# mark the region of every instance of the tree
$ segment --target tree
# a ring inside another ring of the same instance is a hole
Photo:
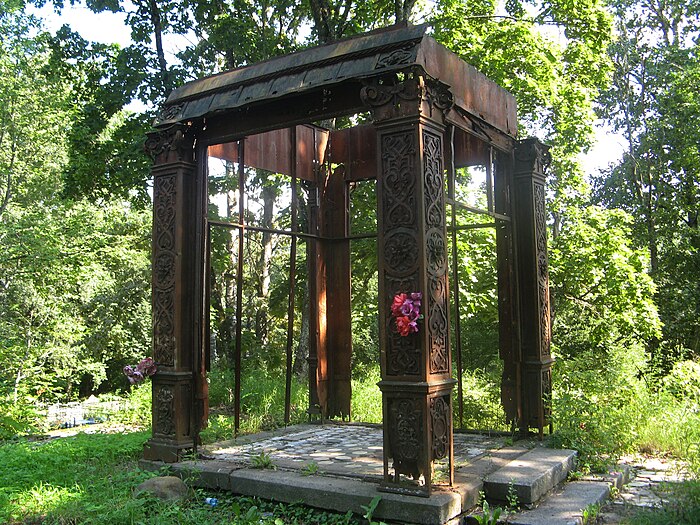
[[[505,2],[505,11],[494,1],[439,0],[437,11],[431,20],[438,40],[515,96],[518,104],[520,133],[535,135],[552,145],[552,161],[549,182],[551,198],[549,204],[554,219],[553,234],[557,235],[568,206],[580,206],[586,199],[587,189],[576,157],[590,146],[593,118],[593,103],[598,91],[608,83],[609,63],[605,50],[611,36],[611,18],[604,1],[598,0],[588,2],[548,1],[522,2],[518,0]]]
[[[634,218],[633,236],[635,244],[646,249],[650,258],[650,273],[658,285],[657,302],[664,326],[663,337],[651,343],[648,350],[660,373],[669,371],[676,359],[700,355],[699,289],[697,284],[700,273],[698,218],[700,211],[700,157],[696,138],[700,132],[699,101],[693,83],[697,82],[700,66],[697,46],[694,42],[700,32],[697,21],[698,7],[695,3],[625,0],[616,3],[619,38],[609,50],[615,67],[612,86],[601,100],[601,112],[627,140],[628,148],[621,162],[596,178],[595,197],[600,203],[628,210]]]
[[[115,374],[127,360],[145,352],[148,296],[147,215],[120,203],[102,203],[99,207],[84,201],[65,200],[61,176],[68,163],[69,134],[65,132],[76,119],[68,84],[58,80],[52,65],[50,40],[37,21],[4,2],[0,6],[0,95],[0,185],[2,197],[0,212],[0,326],[0,396],[12,391],[15,402],[24,394],[49,399],[74,395],[87,378],[95,388],[105,379],[107,368],[112,367],[112,385],[125,386]]]

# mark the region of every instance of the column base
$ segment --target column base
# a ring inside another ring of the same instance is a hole
[[[189,441],[178,443],[168,440],[154,438],[150,438],[144,445],[143,459],[153,461],[161,461],[167,463],[175,463],[184,459],[184,457],[191,454],[195,447],[193,441]]]

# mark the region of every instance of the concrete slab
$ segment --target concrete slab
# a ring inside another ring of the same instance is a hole
[[[520,505],[528,505],[536,502],[554,487],[566,479],[568,472],[574,468],[576,452],[572,450],[562,449],[551,449],[540,447],[536,447],[487,476],[484,482],[484,489],[489,500],[506,502],[509,490],[515,490]]]
[[[630,482],[632,471],[631,466],[624,464],[618,464],[615,469],[610,469],[607,473],[601,474],[590,474],[582,476],[579,480],[582,481],[591,481],[606,482],[610,484],[610,486],[620,490]]]
[[[532,510],[528,510],[509,516],[508,523],[512,525],[582,525],[583,510],[593,505],[599,505],[606,501],[610,492],[610,486],[608,482],[577,481],[566,484],[563,488],[557,489],[552,493],[538,506]]]
[[[200,459],[167,465],[173,473],[185,479],[191,485],[289,503],[300,502],[317,508],[345,513],[349,510],[360,515],[365,512],[363,508],[377,496],[382,497],[374,513],[376,519],[395,523],[429,525],[461,524],[465,515],[478,504],[485,477],[512,467],[514,462],[524,457],[530,462],[544,463],[544,452],[531,450],[533,443],[521,442],[505,447],[505,436],[455,433],[455,482],[452,487],[436,484],[430,498],[379,492],[378,487],[383,478],[382,433],[380,426],[329,423],[322,425],[303,425],[242,437],[223,443],[211,445],[200,451]],[[257,461],[264,453],[275,469],[255,469]],[[162,463],[142,460],[141,467],[159,471],[166,465]],[[520,478],[524,473],[505,474],[506,488],[512,477]],[[445,465],[439,464],[436,469],[444,469]],[[548,453],[560,454],[561,450]]]
[[[230,491],[237,494],[289,503],[299,502],[317,508],[345,513],[349,510],[362,516],[365,507],[379,494],[381,499],[373,514],[375,518],[411,525],[442,525],[460,516],[478,500],[478,493],[481,487],[480,480],[469,479],[450,489],[435,489],[431,498],[425,498],[388,493],[378,493],[377,488],[378,484],[357,479],[324,475],[304,475],[297,471],[241,468],[233,468],[220,461],[190,461],[166,465],[174,474],[180,476],[191,484],[199,487]],[[159,470],[163,467],[163,463],[141,460],[141,468]],[[463,501],[469,502],[470,507],[463,507]]]
[[[381,500],[374,513],[375,518],[422,525],[440,525],[462,513],[461,498],[458,493],[450,491],[436,491],[431,498],[420,498],[388,493],[377,493],[377,484],[351,479],[322,476],[303,476],[296,472],[261,470],[254,471],[245,469],[231,473],[231,490],[236,493],[267,498],[274,494],[274,500],[290,503],[299,502],[315,507],[342,512],[350,510],[358,514],[364,514],[363,506],[368,505],[374,497],[381,494]]]

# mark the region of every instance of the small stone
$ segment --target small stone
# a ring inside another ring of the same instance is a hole
[[[134,491],[134,498],[144,493],[148,493],[160,499],[167,501],[178,501],[186,499],[189,495],[189,489],[185,483],[179,478],[175,476],[164,476],[151,478],[138,485]]]

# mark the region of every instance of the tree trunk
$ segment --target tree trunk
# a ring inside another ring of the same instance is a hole
[[[162,39],[162,34],[163,30],[160,10],[156,0],[149,0],[149,7],[151,22],[153,26],[153,31],[160,76],[163,86],[163,96],[167,97],[172,88],[169,83],[169,74],[165,57]]]
[[[272,256],[272,235],[268,232],[263,232],[261,251],[258,260],[258,268],[259,274],[257,295],[259,302],[256,314],[256,336],[261,345],[265,345],[268,339],[269,319],[268,313],[270,286],[270,267]],[[274,207],[276,195],[276,188],[272,182],[265,179],[265,175],[260,173],[262,184],[263,212],[262,221],[262,227],[271,229],[273,224]]]
[[[307,284],[304,291],[302,308],[301,329],[299,341],[295,351],[293,369],[293,373],[301,380],[307,377],[308,371],[309,343],[310,337],[309,303],[310,299],[309,294],[309,288]]]
[[[222,277],[223,281],[222,286],[224,297],[224,315],[221,332],[221,342],[228,365],[232,368],[235,361],[235,351],[234,344],[235,324],[240,321],[234,317],[236,305],[236,289],[237,281],[241,281],[240,277],[236,274],[238,253],[238,243],[234,242],[235,237],[231,233],[235,230],[231,230],[226,240],[227,268]],[[232,221],[237,215],[238,196],[237,191],[237,185],[232,188],[227,183],[227,218]],[[226,182],[233,180],[236,176],[236,171],[233,163],[226,161]]]

